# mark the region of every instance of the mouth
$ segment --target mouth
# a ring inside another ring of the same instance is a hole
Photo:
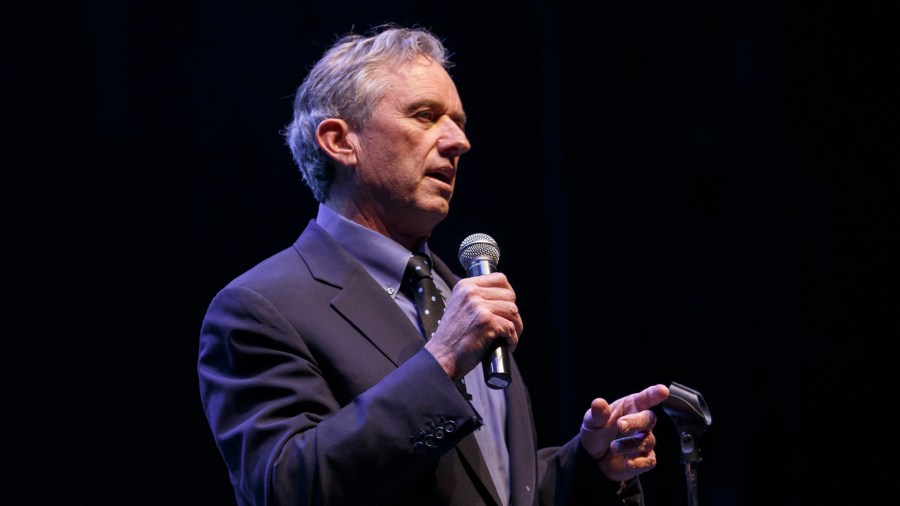
[[[436,169],[426,173],[426,176],[436,179],[448,185],[452,185],[454,180],[455,174],[455,170],[451,167],[441,167],[443,168]]]

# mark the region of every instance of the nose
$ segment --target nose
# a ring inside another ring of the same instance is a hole
[[[458,156],[463,154],[471,149],[470,143],[462,127],[448,116],[442,117],[441,132],[438,148],[444,154],[451,156]]]

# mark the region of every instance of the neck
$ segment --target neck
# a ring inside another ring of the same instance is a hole
[[[415,252],[423,246],[431,234],[431,229],[425,229],[413,220],[390,220],[383,218],[387,214],[381,210],[366,210],[347,202],[341,203],[332,199],[322,203],[347,219],[387,237],[402,245],[410,251]]]

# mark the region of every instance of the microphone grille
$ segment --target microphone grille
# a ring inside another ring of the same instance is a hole
[[[495,240],[487,234],[480,233],[476,233],[469,236],[462,241],[459,250],[459,261],[467,270],[469,265],[473,260],[484,259],[491,261],[495,266],[499,261],[500,253],[499,248]]]

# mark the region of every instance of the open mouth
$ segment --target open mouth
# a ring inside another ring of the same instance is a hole
[[[452,186],[455,171],[451,168],[445,168],[437,170],[425,174],[429,177],[436,179],[445,183]]]

